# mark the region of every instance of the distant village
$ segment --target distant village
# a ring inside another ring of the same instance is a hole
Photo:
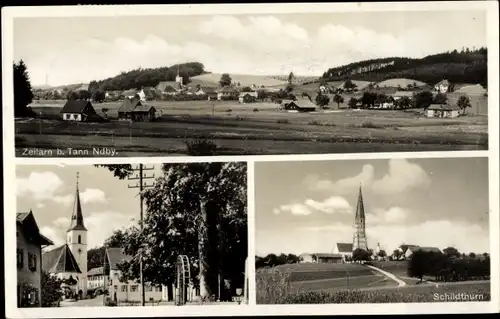
[[[422,116],[432,118],[454,118],[464,115],[487,115],[487,90],[479,84],[466,84],[452,83],[445,79],[432,85],[409,79],[391,79],[376,83],[365,81],[347,80],[340,83],[327,82],[323,80],[301,82],[293,79],[293,73],[290,74],[288,84],[277,86],[267,86],[256,84],[244,86],[232,80],[228,74],[223,74],[219,83],[211,86],[185,84],[186,80],[178,73],[174,81],[161,81],[154,87],[144,87],[122,91],[90,92],[87,84],[70,90],[66,89],[38,89],[34,91],[34,101],[68,99],[60,111],[63,121],[90,121],[109,120],[106,106],[98,112],[94,105],[105,102],[119,102],[118,120],[139,121],[152,121],[161,117],[161,112],[151,101],[206,101],[210,102],[225,101],[232,101],[242,104],[253,104],[265,102],[277,104],[277,111],[302,112],[311,112],[328,109],[362,109],[387,110],[424,109]]]

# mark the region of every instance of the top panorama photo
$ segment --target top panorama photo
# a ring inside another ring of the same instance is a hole
[[[487,24],[485,11],[399,11],[395,12],[349,12],[251,15],[216,15],[148,16],[37,18],[14,18],[14,52],[13,71],[14,83],[15,148],[17,157],[91,157],[258,155],[430,151],[488,150]]]

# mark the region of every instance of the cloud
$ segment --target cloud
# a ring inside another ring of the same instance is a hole
[[[319,212],[327,214],[348,214],[352,212],[351,207],[347,200],[342,197],[334,196],[326,199],[322,201],[318,201],[311,199],[307,199],[302,203],[297,203],[285,205],[282,205],[278,208],[273,209],[273,213],[277,215],[283,212],[288,213],[295,215],[310,215],[315,212]]]
[[[404,225],[408,220],[411,214],[410,210],[400,207],[391,207],[385,210],[383,209],[375,209],[373,213],[366,213],[366,221],[367,225],[392,224]]]
[[[16,195],[19,197],[28,196],[32,197],[36,200],[45,200],[53,198],[56,192],[61,189],[64,184],[62,180],[59,177],[59,176],[52,172],[31,172],[27,178],[18,177],[16,180]]]
[[[36,206],[38,208],[44,208],[45,206],[45,204],[41,203],[37,203]]]
[[[106,202],[106,198],[105,194],[102,190],[98,189],[91,188],[87,188],[85,191],[80,193],[80,197],[83,203],[91,203],[102,202]]]
[[[356,190],[361,184],[364,190],[368,188],[376,194],[387,195],[403,193],[413,188],[424,187],[428,186],[431,182],[428,175],[418,164],[412,163],[405,159],[390,159],[388,162],[388,173],[379,179],[375,179],[375,170],[373,166],[369,164],[363,166],[361,172],[356,175],[335,181],[320,178],[316,175],[309,175],[304,180],[305,185],[311,190],[316,191],[329,192],[333,192],[337,194],[349,194]]]
[[[87,247],[90,249],[98,246],[102,246],[105,240],[111,236],[115,230],[126,228],[134,224],[133,217],[112,211],[100,211],[96,212],[93,212],[84,217],[84,222],[88,232],[87,241],[88,239]],[[70,219],[65,217],[59,217],[53,221],[51,225],[47,226],[41,227],[41,233],[59,245],[65,243],[65,235],[70,223]]]

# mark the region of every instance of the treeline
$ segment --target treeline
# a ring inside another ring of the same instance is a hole
[[[322,78],[327,81],[337,81],[349,79],[376,82],[394,78],[409,78],[431,84],[435,84],[443,79],[447,79],[453,83],[478,83],[487,88],[487,48],[481,47],[482,48],[472,50],[465,48],[460,51],[455,50],[453,51],[428,56],[421,59],[403,58],[399,57],[379,59],[375,59],[353,63],[343,66],[329,69],[323,74]],[[358,73],[362,68],[368,68],[366,72]],[[384,67],[379,68],[375,67],[377,64]]]
[[[293,254],[285,254],[283,253],[279,255],[273,254],[267,254],[269,255],[263,257],[257,256],[255,258],[255,265],[256,269],[261,268],[268,267],[272,267],[280,265],[289,264],[299,263],[302,259],[300,257]]]
[[[408,263],[407,276],[419,278],[422,282],[424,276],[428,276],[433,277],[435,281],[457,281],[487,279],[490,277],[490,256],[484,256],[481,258],[474,256],[470,256],[463,258],[459,258],[445,254],[435,252],[417,251],[412,256]]]
[[[177,64],[169,67],[151,68],[141,68],[125,72],[113,77],[98,81],[90,81],[88,90],[92,93],[95,89],[103,92],[107,91],[135,89],[140,89],[141,87],[150,86],[155,87],[160,81],[175,81],[178,71],[185,85],[189,82],[189,78],[195,76],[207,73],[204,69],[204,64],[197,62],[188,62],[190,63]]]

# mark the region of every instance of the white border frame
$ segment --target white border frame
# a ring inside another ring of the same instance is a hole
[[[499,230],[495,225],[500,225],[499,214],[499,134],[498,121],[499,117],[498,42],[499,34],[498,1],[456,1],[452,2],[345,3],[248,4],[178,5],[126,5],[114,6],[104,5],[44,7],[2,7],[3,108],[4,174],[4,208],[5,225],[13,224],[15,217],[15,165],[43,165],[73,165],[119,163],[136,163],[226,161],[248,161],[249,271],[249,305],[191,306],[173,307],[95,307],[77,308],[16,308],[16,296],[12,293],[5,293],[6,316],[14,318],[34,317],[41,318],[169,316],[202,315],[212,316],[259,315],[363,314],[474,313],[499,312]],[[13,58],[13,18],[18,17],[58,17],[77,16],[98,17],[122,15],[193,15],[226,14],[275,14],[329,12],[404,11],[451,11],[483,10],[487,11],[488,61],[488,76],[489,134],[489,151],[374,153],[317,155],[247,156],[184,157],[104,158],[15,158],[14,140],[12,64]],[[424,308],[420,303],[369,304],[297,305],[255,305],[254,228],[254,161],[282,161],[397,158],[435,158],[440,157],[489,157],[490,244],[491,260],[491,302],[439,303],[426,303]],[[14,291],[17,278],[10,273],[16,267],[14,258],[5,258],[5,277],[6,291]],[[14,255],[14,247],[8,244],[14,237],[14,230],[10,227],[4,227],[5,256]]]

